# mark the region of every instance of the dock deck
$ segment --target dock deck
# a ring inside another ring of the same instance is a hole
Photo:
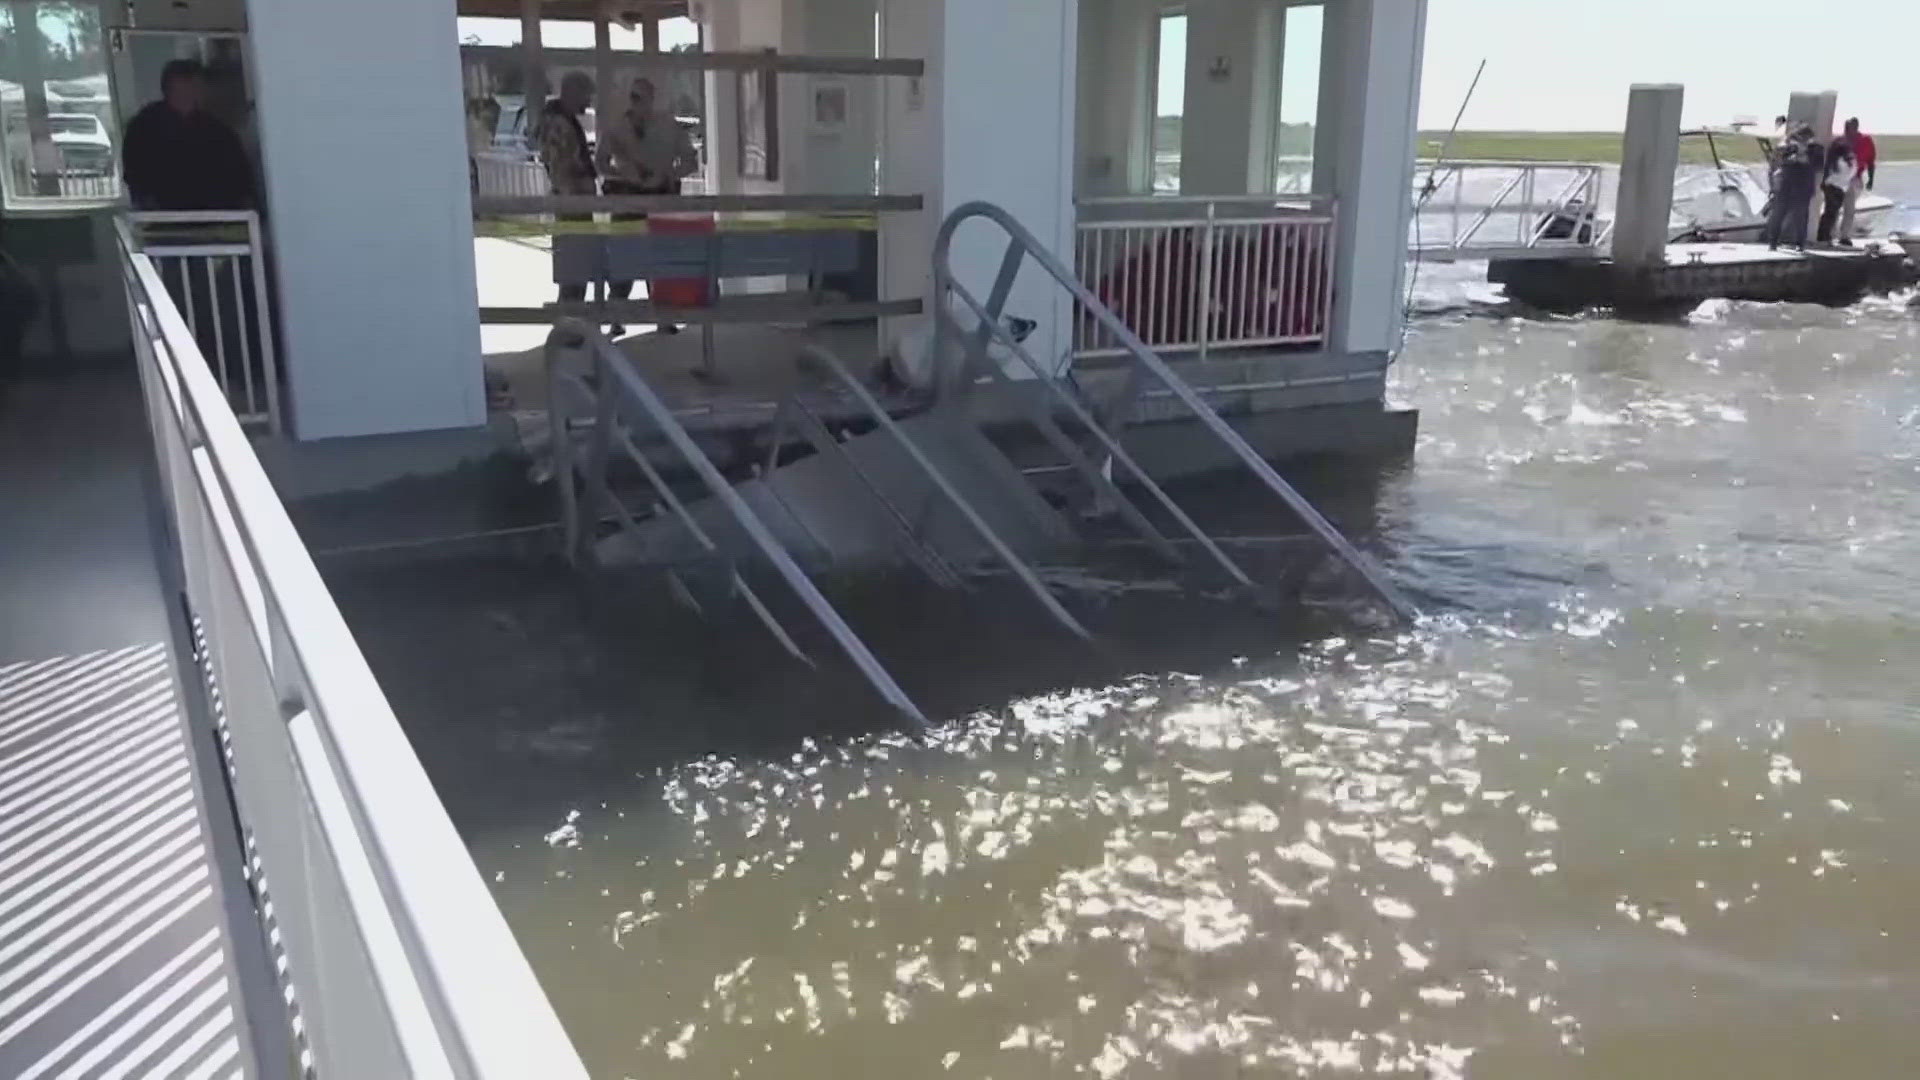
[[[1555,261],[1496,259],[1489,262],[1488,281],[1505,286],[1508,297],[1547,310],[1576,310],[1599,307],[1656,312],[1689,307],[1707,299],[1849,304],[1868,294],[1910,286],[1920,279],[1914,263],[1900,243],[1883,239],[1862,239],[1852,247],[1771,248],[1759,243],[1687,242],[1667,245],[1663,266],[1627,267],[1608,259]]]
[[[130,373],[122,377],[71,377],[12,388],[0,405],[0,495],[10,510],[0,522],[0,603],[12,616],[0,622],[0,1075],[21,1079],[57,1076],[230,1077],[258,1075],[255,1042],[245,1018],[243,985],[268,994],[272,978],[257,932],[250,944],[235,935],[228,905],[249,903],[233,836],[219,832],[225,803],[207,799],[206,752],[189,724],[169,614],[148,527],[144,424]]]

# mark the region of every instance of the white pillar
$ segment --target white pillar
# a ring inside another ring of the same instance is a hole
[[[1279,84],[1281,6],[1256,0],[1191,0],[1187,5],[1187,58],[1181,146],[1181,189],[1183,194],[1245,194],[1269,190],[1273,167],[1273,141]]]
[[[1671,226],[1674,180],[1679,160],[1679,138],[1684,89],[1680,84],[1636,84],[1631,88],[1619,179],[1612,257],[1618,266],[1642,267],[1664,265]]]
[[[249,3],[250,40],[293,425],[302,440],[477,426],[486,420],[458,39],[453,4],[360,0],[295,3]]]
[[[925,57],[929,72],[924,80],[888,79],[882,159],[886,190],[927,196],[926,216],[891,215],[882,238],[882,293],[889,298],[922,295],[930,301],[932,233],[951,210],[970,200],[987,200],[1006,210],[1070,266],[1074,238],[1073,177],[1078,0],[885,0],[882,30],[886,56]],[[1069,345],[1070,304],[1064,290],[1031,264],[1020,274],[1006,311],[1040,324],[1026,344],[1043,365],[1060,361]],[[962,229],[952,250],[955,279],[984,301],[1005,249],[1005,236],[990,225],[977,223]]]
[[[1428,0],[1342,0],[1327,6],[1320,127],[1316,140],[1316,191],[1335,195],[1337,206],[1333,325],[1328,348],[1349,353],[1391,351],[1398,345],[1404,313],[1405,260],[1411,210],[1410,186],[1415,160],[1418,104]]]
[[[1146,193],[1151,190],[1151,140],[1154,93],[1153,44],[1162,10],[1158,0],[1081,0],[1079,19],[1076,134],[1078,195],[1094,197]]]

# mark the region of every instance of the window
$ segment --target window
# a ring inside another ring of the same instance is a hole
[[[83,0],[13,0],[0,10],[0,183],[8,208],[88,207],[119,199],[117,128],[113,113],[99,7]]]
[[[1282,194],[1300,194],[1312,191],[1315,131],[1318,115],[1324,21],[1324,6],[1290,6],[1285,11],[1282,47],[1279,108],[1274,143],[1276,155],[1275,190]]]
[[[1153,129],[1150,142],[1153,160],[1152,184],[1154,193],[1170,194],[1179,192],[1182,130],[1185,95],[1187,51],[1187,16],[1183,13],[1170,13],[1160,18],[1156,48],[1156,87]]]

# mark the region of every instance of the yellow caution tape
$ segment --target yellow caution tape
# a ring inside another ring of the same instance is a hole
[[[516,219],[478,219],[473,223],[476,237],[507,238],[558,235],[645,235],[653,231],[648,221],[550,221],[520,218]],[[713,223],[714,232],[799,231],[876,231],[879,217],[871,214],[816,215],[788,215],[780,218],[725,218]],[[671,228],[662,235],[693,236],[702,233],[684,228]],[[679,219],[675,224],[683,224],[686,219]]]

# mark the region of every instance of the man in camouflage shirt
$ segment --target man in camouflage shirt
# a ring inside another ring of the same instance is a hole
[[[596,195],[598,175],[580,117],[593,100],[595,89],[592,79],[583,72],[573,71],[563,76],[558,97],[547,102],[539,117],[536,138],[539,158],[548,176],[552,193],[556,195]],[[558,299],[563,302],[585,300],[585,284],[561,284]],[[561,214],[556,217],[563,221],[591,221],[593,215]]]

